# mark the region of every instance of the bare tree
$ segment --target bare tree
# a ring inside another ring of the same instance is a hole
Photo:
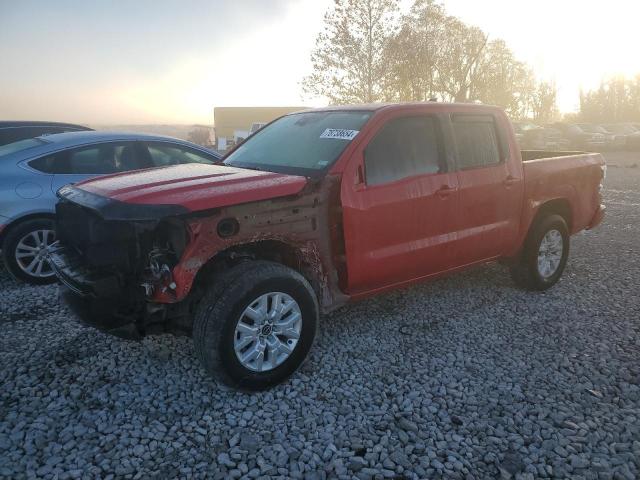
[[[536,88],[536,83],[531,69],[525,64],[517,60],[504,41],[498,39],[488,43],[482,53],[481,57],[478,61],[474,79],[469,92],[469,99],[500,106],[506,110],[508,114],[516,118],[523,118],[527,116],[530,109],[531,97]]]
[[[367,103],[381,100],[384,96],[384,87],[389,65],[385,57],[389,40],[394,32],[395,25],[394,18],[398,9],[397,0],[335,0],[335,5],[325,16],[325,29],[317,38],[315,48],[311,56],[314,71],[301,82],[306,95],[325,96],[332,103]]]
[[[415,0],[409,12],[399,19],[396,14],[398,0],[336,0],[335,7],[325,15],[325,30],[318,37],[316,47],[312,54],[313,73],[302,81],[305,93],[326,96],[331,103],[351,103],[383,100],[394,101],[425,101],[433,97],[448,101],[489,103],[501,106],[511,115],[519,119],[532,115],[540,121],[552,116],[555,110],[555,88],[548,84],[538,84],[530,67],[516,59],[512,51],[502,39],[490,40],[482,30],[448,14],[442,4],[435,0]]]
[[[212,144],[211,139],[211,133],[208,127],[195,126],[188,134],[188,140],[199,145],[205,146],[209,146]]]
[[[387,84],[387,96],[390,100],[415,101],[425,101],[440,94],[436,84],[442,56],[442,45],[447,41],[446,22],[446,15],[443,7],[434,0],[416,0],[408,15],[403,17],[401,27],[398,32],[389,43],[387,57],[390,62],[390,71]]]
[[[465,102],[470,100],[470,94],[479,80],[478,71],[484,50],[488,41],[488,37],[479,28],[467,25],[455,17],[448,16],[445,21],[445,25],[448,35],[447,41],[441,47],[442,60],[438,70],[438,79],[439,89],[448,101]]]
[[[533,120],[539,123],[547,123],[552,121],[558,116],[557,101],[557,88],[555,82],[547,82],[541,81],[536,87],[531,96],[530,107]]]

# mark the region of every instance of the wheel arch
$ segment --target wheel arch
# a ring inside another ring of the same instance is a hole
[[[0,232],[0,247],[1,247],[8,232],[17,226],[27,221],[40,219],[55,220],[55,214],[51,212],[35,212],[24,215],[11,220]]]
[[[199,270],[194,279],[193,286],[197,289],[214,280],[217,274],[244,261],[257,260],[271,261],[288,267],[302,275],[311,284],[320,304],[329,292],[327,292],[324,270],[318,253],[303,245],[292,244],[278,239],[265,239],[231,246],[219,252],[208,260]]]
[[[558,198],[546,201],[539,206],[529,226],[527,237],[531,230],[541,219],[554,214],[560,215],[566,221],[569,232],[572,232],[573,220],[573,214],[569,200],[565,198]]]
[[[570,233],[572,232],[573,220],[574,219],[570,201],[564,197],[560,197],[548,200],[541,203],[531,210],[529,225],[524,222],[521,231],[517,248],[513,254],[502,260],[508,264],[519,261],[527,241],[536,225],[544,218],[550,215],[556,214],[561,216],[567,224],[568,229]]]

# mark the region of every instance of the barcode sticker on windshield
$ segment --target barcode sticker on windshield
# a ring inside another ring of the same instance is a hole
[[[327,128],[320,136],[320,138],[339,139],[347,140],[351,140],[360,132],[356,130],[342,129],[335,129]]]

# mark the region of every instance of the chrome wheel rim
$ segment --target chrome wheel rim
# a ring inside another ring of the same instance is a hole
[[[559,231],[554,229],[547,232],[543,238],[540,245],[538,255],[538,272],[544,279],[551,277],[557,272],[562,258],[564,241],[562,235]]]
[[[271,370],[280,365],[291,356],[300,338],[302,323],[302,314],[298,304],[290,295],[280,292],[272,292],[260,296],[249,304],[240,317],[237,322],[234,334],[234,348],[237,359],[243,367],[256,372],[263,372]]]
[[[15,259],[17,264],[23,272],[30,276],[38,278],[45,278],[53,276],[54,273],[48,262],[48,251],[49,247],[55,240],[55,234],[53,230],[47,229],[42,229],[33,231],[28,233],[19,240],[15,250]]]

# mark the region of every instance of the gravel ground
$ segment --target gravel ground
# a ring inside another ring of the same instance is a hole
[[[308,363],[286,384],[264,393],[248,395],[230,391],[206,378],[194,355],[189,338],[155,337],[136,343],[113,338],[76,324],[56,298],[56,287],[27,287],[14,284],[3,271],[0,278],[0,476],[8,478],[40,477],[45,478],[239,478],[539,478],[632,479],[640,476],[640,262],[640,168],[631,168],[636,158],[616,157],[617,168],[609,168],[605,197],[609,210],[605,223],[599,229],[573,237],[572,251],[564,279],[544,295],[515,290],[504,268],[496,265],[356,304],[324,319],[319,340]]]

